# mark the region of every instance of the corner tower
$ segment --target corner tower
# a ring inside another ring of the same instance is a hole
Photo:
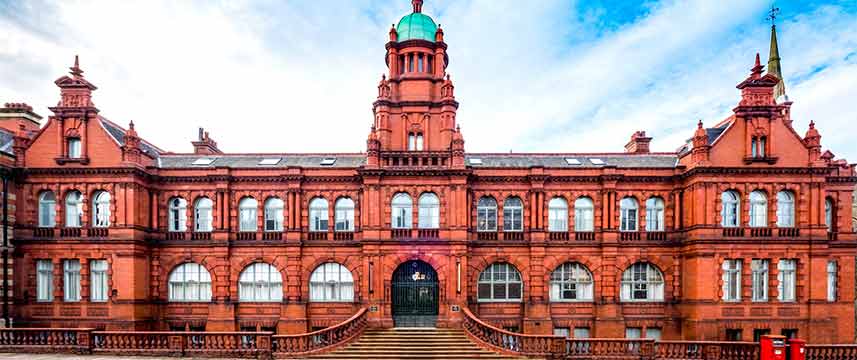
[[[453,140],[460,139],[460,134],[456,135],[456,113],[458,104],[454,97],[454,87],[446,70],[449,60],[443,31],[432,18],[422,12],[423,0],[412,0],[413,12],[405,16],[390,29],[385,59],[388,70],[379,83],[377,100],[373,103],[374,123],[367,145],[369,158],[367,166],[450,166],[459,162],[453,159]],[[413,155],[413,151],[429,155],[427,165],[423,159],[412,163],[413,156],[399,156],[405,153]],[[404,164],[400,163],[399,158],[408,158]],[[460,162],[463,166],[463,151]]]

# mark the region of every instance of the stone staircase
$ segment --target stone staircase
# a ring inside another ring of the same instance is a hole
[[[328,353],[311,356],[312,359],[516,359],[516,357],[495,353],[480,347],[471,341],[462,329],[408,328],[394,328],[392,329],[374,329],[366,330],[360,338],[352,343]]]

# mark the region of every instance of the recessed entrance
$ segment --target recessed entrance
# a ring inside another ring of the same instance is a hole
[[[393,274],[391,291],[392,297],[392,313],[395,327],[435,327],[437,319],[439,302],[439,285],[436,271],[427,263],[417,260],[412,260],[399,265]]]

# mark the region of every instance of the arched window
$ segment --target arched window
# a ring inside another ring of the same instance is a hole
[[[203,266],[196,263],[184,263],[175,268],[169,275],[169,290],[168,299],[172,302],[204,302],[211,301],[212,293],[212,283],[210,274]]]
[[[623,272],[621,284],[621,301],[663,301],[664,291],[664,282],[662,272],[651,264],[639,262],[632,265]]]
[[[309,210],[310,214],[310,231],[317,232],[324,232],[328,231],[328,223],[329,219],[328,214],[328,203],[326,199],[318,197],[313,199],[310,203]]]
[[[559,197],[555,197],[550,200],[548,204],[549,215],[548,218],[548,230],[551,232],[568,232],[568,205],[565,199]]]
[[[828,232],[834,232],[834,204],[831,198],[827,198],[825,201],[825,223],[827,227]]]
[[[551,275],[550,286],[550,299],[553,301],[589,301],[593,300],[593,279],[591,274],[585,266],[576,262],[569,262],[561,265],[554,270]]]
[[[412,199],[407,193],[398,193],[393,198],[391,204],[391,224],[393,229],[410,229],[412,226]]]
[[[721,208],[721,227],[740,227],[740,198],[737,192],[730,190],[721,193],[722,210]]]
[[[69,228],[74,228],[81,227],[83,215],[83,207],[82,196],[79,191],[73,190],[66,195],[65,204],[65,212],[66,210],[65,219],[66,219],[65,226]]]
[[[418,213],[418,226],[422,229],[434,229],[439,228],[439,199],[434,193],[425,193],[420,196],[418,204],[419,208]]]
[[[239,300],[247,302],[274,302],[281,301],[283,297],[283,283],[281,273],[272,265],[265,263],[253,263],[242,271],[239,278]]]
[[[582,232],[589,232],[594,231],[594,202],[588,197],[581,197],[576,199],[574,204],[575,218],[575,231]]]
[[[517,197],[509,197],[504,201],[503,210],[504,220],[503,218],[504,231],[508,232],[523,231],[523,207],[521,199]]]
[[[638,203],[634,198],[626,197],[620,201],[620,231],[632,232],[638,230]]]
[[[353,301],[354,297],[354,281],[351,273],[347,268],[340,264],[336,263],[325,263],[316,268],[312,273],[310,279],[310,301],[345,302]]]
[[[794,227],[795,225],[794,207],[795,199],[794,194],[790,191],[781,191],[777,193],[777,227]]]
[[[646,231],[653,232],[664,231],[664,200],[658,197],[651,197],[646,202]]]
[[[477,231],[484,232],[490,232],[497,231],[497,203],[492,197],[482,196],[477,203]]]
[[[169,208],[168,215],[168,226],[170,232],[183,232],[187,230],[186,226],[187,214],[187,202],[185,199],[178,197],[174,197],[169,200],[168,204]]]
[[[255,232],[257,229],[257,213],[258,203],[253,197],[245,197],[239,201],[239,231],[248,232]]]
[[[506,263],[494,263],[487,267],[479,276],[477,287],[477,296],[479,301],[485,301],[489,302],[498,301],[520,301],[522,298],[522,278],[519,272],[513,265]]]
[[[354,232],[354,213],[355,205],[352,199],[343,197],[338,199],[335,204],[335,231],[346,232]]]
[[[195,225],[194,232],[211,232],[213,227],[213,219],[212,214],[213,202],[209,198],[203,197],[198,199],[197,199],[194,207],[195,213]]]
[[[38,221],[39,227],[48,228],[56,227],[56,199],[55,194],[51,191],[44,191],[39,194],[38,201],[39,210],[38,215]]]
[[[284,203],[282,199],[275,197],[270,197],[265,202],[264,214],[265,226],[264,230],[271,232],[279,232],[283,231],[284,213]]]
[[[92,227],[108,227],[110,224],[110,194],[105,191],[96,191],[93,197]]]
[[[767,220],[767,196],[761,191],[752,191],[750,195],[750,222],[749,226],[754,227],[768,227]]]

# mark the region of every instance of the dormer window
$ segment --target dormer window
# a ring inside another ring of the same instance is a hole
[[[81,158],[81,150],[82,146],[80,138],[68,138],[67,143],[68,158]]]
[[[408,138],[408,151],[422,151],[424,142],[422,133],[409,133]]]

